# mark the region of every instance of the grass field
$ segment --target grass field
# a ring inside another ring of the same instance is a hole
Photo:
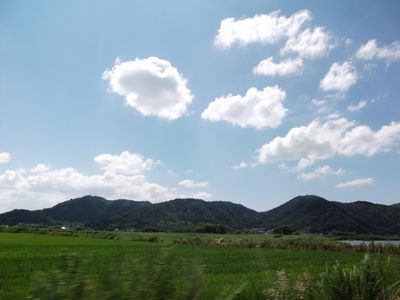
[[[177,265],[190,264],[194,261],[202,267],[204,274],[204,282],[205,298],[213,299],[230,293],[242,285],[242,298],[250,299],[263,298],[263,294],[266,288],[275,280],[277,271],[284,270],[289,278],[307,272],[316,274],[324,270],[327,264],[334,264],[337,259],[347,266],[359,263],[364,253],[349,251],[334,252],[330,251],[311,251],[230,247],[216,247],[185,245],[179,245],[162,240],[163,235],[158,234],[158,238],[148,242],[139,241],[98,239],[86,237],[74,237],[53,235],[0,233],[0,299],[23,299],[28,293],[35,275],[39,271],[48,272],[56,267],[62,255],[78,254],[87,262],[85,272],[96,274],[103,270],[115,268],[118,264],[128,260],[140,259],[153,253],[157,256],[167,253],[175,260]],[[167,241],[172,238],[165,235]],[[118,272],[117,269],[110,272]]]

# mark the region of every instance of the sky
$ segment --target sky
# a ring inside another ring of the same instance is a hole
[[[127,199],[157,202],[183,197],[236,202],[258,211],[272,209],[298,195],[315,194],[330,200],[348,202],[360,200],[384,204],[400,203],[400,98],[400,1],[395,1],[181,1],[99,1],[1,0],[0,5],[0,213],[16,208],[41,209],[69,199],[89,194],[112,199]]]

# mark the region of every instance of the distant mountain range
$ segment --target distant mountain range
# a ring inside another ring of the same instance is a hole
[[[107,200],[103,198],[94,196],[87,196],[63,202],[51,208],[32,211],[19,209],[0,214],[0,224],[5,225],[30,224],[57,225],[79,225],[99,229],[128,228],[136,230],[145,230],[150,228],[154,230],[181,231],[192,231],[199,227],[214,224],[220,224],[235,229],[246,229],[259,228],[272,229],[280,226],[287,225],[298,231],[318,233],[343,232],[366,234],[400,234],[400,204],[390,205],[383,205],[360,201],[349,203],[343,203],[330,201],[317,196],[308,195],[297,197],[276,208],[266,212],[257,212],[241,205],[229,202],[217,201],[209,202],[197,199],[177,199],[165,202],[153,204],[149,202],[126,200]]]

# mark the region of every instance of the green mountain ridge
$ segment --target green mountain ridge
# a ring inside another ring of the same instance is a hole
[[[220,224],[235,229],[244,229],[259,228],[272,229],[280,226],[287,225],[298,231],[318,233],[344,232],[366,234],[400,234],[400,205],[384,205],[361,201],[346,203],[331,201],[313,195],[297,196],[289,201],[271,210],[264,212],[257,212],[242,205],[223,201],[206,201],[198,199],[177,199],[153,204],[149,202],[120,199],[121,200],[107,200],[101,197],[89,196],[73,199],[60,203],[51,208],[33,211],[25,210],[15,210],[0,214],[0,225],[33,224],[56,225],[67,224],[75,224],[97,229],[109,229],[113,228],[143,230],[147,228],[169,231],[189,231],[208,224]]]

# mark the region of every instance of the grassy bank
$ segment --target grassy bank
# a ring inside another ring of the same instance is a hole
[[[106,231],[90,230],[62,230],[57,228],[45,227],[23,227],[16,226],[12,227],[0,227],[0,232],[7,233],[34,233],[46,235],[55,235],[75,237],[86,237],[99,239],[116,240],[160,243],[168,245],[191,245],[196,246],[219,247],[254,248],[277,249],[283,249],[323,251],[353,251],[392,255],[400,255],[400,245],[388,244],[367,244],[351,245],[341,242],[337,236],[330,236],[314,234],[303,234],[283,235],[265,234],[261,233],[255,234],[212,234],[190,233],[165,233],[143,232]]]

